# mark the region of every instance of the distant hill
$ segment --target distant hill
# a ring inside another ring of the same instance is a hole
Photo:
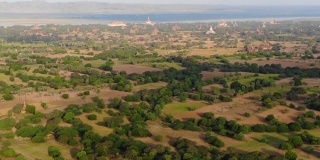
[[[144,13],[200,13],[211,12],[214,8],[214,6],[206,5],[191,5],[183,4],[185,5],[175,4],[169,4],[171,5],[163,4],[158,5],[154,4],[124,4],[116,3],[92,2],[78,2],[56,3],[50,3],[43,1],[28,1],[26,2],[0,2],[0,13],[63,13],[78,13],[83,14],[83,13],[106,14],[110,14],[137,13],[135,14]]]

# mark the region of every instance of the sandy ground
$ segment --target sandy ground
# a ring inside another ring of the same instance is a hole
[[[90,90],[90,95],[83,99],[76,95],[84,91],[67,91],[59,93],[51,92],[50,93],[46,92],[42,92],[38,93],[34,92],[24,94],[16,95],[14,100],[12,101],[6,101],[0,102],[1,107],[0,112],[0,116],[6,115],[9,109],[10,110],[15,104],[19,103],[24,104],[24,102],[27,104],[35,105],[37,109],[37,110],[41,110],[44,112],[50,112],[51,110],[58,109],[62,109],[66,107],[70,104],[76,104],[80,105],[86,103],[91,102],[91,98],[95,96],[99,96],[100,98],[104,99],[105,102],[109,102],[111,100],[116,97],[122,97],[130,94],[130,93],[113,90],[112,90],[108,88],[103,88],[100,93],[97,93],[96,90]],[[48,104],[49,108],[45,111],[41,106],[41,102],[44,102]],[[65,93],[69,94],[69,99],[65,99],[61,98],[62,93],[63,94]]]
[[[267,123],[264,119],[268,114],[274,114],[276,118],[285,123],[289,123],[294,121],[297,116],[304,113],[303,111],[298,111],[294,109],[289,108],[285,106],[277,106],[273,108],[260,113],[257,111],[262,107],[260,101],[256,100],[250,100],[248,96],[252,96],[250,93],[249,94],[237,97],[233,99],[233,102],[223,102],[211,105],[206,106],[198,109],[194,111],[190,111],[181,113],[174,115],[176,119],[177,118],[182,120],[190,118],[200,118],[203,113],[208,112],[213,112],[215,115],[215,117],[224,117],[230,120],[236,120],[239,124],[243,124],[252,125],[259,123]],[[244,117],[244,113],[249,112],[252,116],[248,118]],[[283,113],[286,108],[290,111],[287,113]],[[318,112],[315,113],[319,114]]]

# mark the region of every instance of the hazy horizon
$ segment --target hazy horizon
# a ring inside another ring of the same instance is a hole
[[[131,3],[156,4],[202,4],[223,5],[283,5],[281,6],[286,5],[290,6],[295,5],[320,5],[320,1],[318,0],[303,0],[305,1],[297,0],[280,0],[282,1],[276,0],[262,0],[258,1],[254,0],[240,0],[242,1],[236,0],[196,0],[198,1],[190,0],[139,0],[133,0],[135,1],[129,0],[0,0],[0,2],[17,2],[36,1],[57,2],[95,2],[116,3],[126,3],[133,4]]]

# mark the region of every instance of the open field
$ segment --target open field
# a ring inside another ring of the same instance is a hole
[[[50,93],[32,92],[28,93],[19,95],[17,96],[15,101],[9,101],[1,102],[2,106],[3,106],[0,110],[0,115],[5,115],[16,103],[24,104],[24,102],[27,104],[31,104],[36,106],[37,110],[42,111],[48,112],[55,109],[61,109],[65,108],[70,104],[77,104],[82,105],[80,104],[91,102],[91,98],[95,96],[98,96],[108,102],[112,99],[116,97],[122,97],[127,95],[131,93],[129,93],[111,90],[109,89],[102,89],[100,93],[96,93],[96,91],[94,90],[90,90],[91,94],[84,99],[80,98],[82,97],[76,96],[82,91],[68,91],[62,92],[69,94],[69,98],[65,99],[61,98],[61,94],[53,92],[54,93],[48,92]],[[42,102],[46,102],[48,104],[49,108],[45,110],[40,106]]]
[[[256,59],[252,60],[233,60],[230,62],[235,63],[237,62],[242,63],[246,63],[244,62],[251,63],[255,63],[259,65],[259,66],[263,66],[267,64],[281,64],[281,66],[285,68],[286,67],[292,67],[309,68],[320,67],[320,64],[314,60],[297,60],[279,59],[272,59],[268,60],[264,59]]]
[[[206,103],[201,101],[193,101],[189,100],[185,102],[176,102],[169,104],[165,105],[165,107],[163,109],[163,114],[172,115],[176,115],[180,113],[184,113],[192,110],[196,110],[206,105]]]
[[[157,68],[167,69],[172,67],[173,68],[177,68],[175,69],[181,70],[185,68],[180,65],[182,64],[177,63],[163,62],[159,63],[152,63],[149,65],[154,66]]]
[[[148,90],[153,89],[157,89],[163,87],[164,87],[168,84],[164,82],[158,82],[156,83],[152,83],[140,85],[134,86],[133,92],[138,92],[138,91],[147,89]]]
[[[42,143],[38,144],[33,143],[29,140],[12,140],[12,146],[11,146],[16,152],[21,154],[27,158],[28,159],[33,159],[36,157],[43,160],[52,160],[52,156],[51,158],[48,154],[48,147],[51,146],[55,146],[59,148],[63,157],[66,159],[72,159],[72,157],[70,155],[70,151],[71,147],[69,147],[62,145],[58,143],[54,140],[50,140],[46,143]]]
[[[113,66],[113,70],[120,72],[121,71],[126,71],[127,74],[130,74],[135,73],[140,74],[147,71],[159,71],[160,69],[145,66],[135,65],[123,64],[125,65],[117,65]]]
[[[0,71],[0,114],[1,126],[9,130],[0,130],[1,147],[9,146],[29,159],[52,159],[48,154],[48,146],[53,145],[59,147],[65,160],[72,160],[70,149],[80,149],[76,156],[80,159],[178,159],[206,159],[202,155],[208,155],[209,159],[226,154],[231,159],[231,152],[228,147],[248,152],[257,151],[282,158],[286,152],[278,146],[300,132],[287,131],[285,127],[292,129],[292,123],[297,121],[297,117],[306,113],[315,117],[320,115],[319,107],[320,81],[319,59],[320,43],[318,35],[320,21],[293,22],[285,21],[275,24],[268,23],[262,28],[262,22],[247,21],[243,22],[229,22],[165,23],[149,25],[116,21],[109,26],[100,24],[84,25],[42,25],[46,22],[66,23],[67,19],[58,20],[50,19],[38,25],[26,26],[12,26],[0,27],[0,46],[1,50]],[[260,133],[254,128],[250,131],[249,127],[259,124],[272,124],[265,119],[270,114],[282,124],[272,133]],[[319,118],[298,119],[301,128],[316,128],[308,132],[320,139]],[[310,154],[305,152],[306,144],[292,150],[302,159],[320,159],[320,142],[316,143],[314,152]],[[258,73],[248,73],[248,68],[233,63],[256,63],[259,67],[252,65],[250,71],[256,70]],[[308,93],[301,100],[293,87],[300,87]],[[293,86],[292,81],[293,77],[303,77],[301,86]],[[262,87],[260,82],[250,83],[260,78],[271,83],[270,87]],[[291,77],[280,79],[284,75],[288,75],[284,67],[293,67]],[[27,19],[14,19],[8,22],[23,24]],[[205,34],[211,24],[214,28],[216,34]],[[264,65],[281,64],[282,69],[278,70]],[[223,141],[224,145],[214,143],[215,137]],[[214,153],[209,151],[215,145],[220,148]],[[182,138],[193,141],[196,145],[191,142],[185,141],[180,144]],[[199,144],[207,149],[196,150]],[[4,153],[0,151],[0,159],[4,159]],[[241,85],[230,85],[237,80]],[[291,103],[300,108],[289,108]],[[214,113],[213,120],[210,114],[202,115],[208,112]],[[271,101],[277,101],[283,105],[277,103],[270,105]],[[180,98],[186,98],[185,102],[179,102]],[[157,83],[150,83],[150,77]],[[210,80],[218,80],[219,85]],[[211,133],[214,137],[210,137],[205,133]],[[252,91],[250,87],[260,89]],[[40,22],[41,19],[29,22]],[[300,28],[308,28],[304,32]],[[71,24],[79,21],[74,19]]]
[[[80,119],[80,120],[86,124],[87,124],[93,127],[93,131],[96,133],[97,133],[102,136],[106,136],[112,133],[113,133],[114,129],[113,129],[103,126],[98,125],[97,123],[102,121],[106,118],[111,116],[107,116],[106,113],[98,113],[94,112],[94,113],[83,114],[77,117]],[[89,114],[93,114],[97,115],[97,120],[89,120],[87,119],[87,115],[91,115]]]
[[[258,74],[258,76],[254,76],[254,74],[249,75],[249,74],[247,75],[242,75],[230,78],[228,82],[229,86],[232,82],[237,81],[242,84],[249,85],[250,85],[250,82],[254,81],[256,79],[263,79],[267,81],[273,81],[273,80],[269,78],[276,77],[279,75],[277,74]]]
[[[214,55],[229,55],[237,53],[240,49],[241,48],[216,48],[212,49],[195,49],[191,51],[186,55],[191,56],[195,55],[199,56],[203,56],[208,57]]]
[[[235,72],[221,72],[218,70],[216,70],[212,72],[208,71],[203,71],[201,72],[203,80],[209,79],[215,77],[228,77],[233,76],[237,73]],[[253,73],[243,72],[237,72],[238,74],[243,75],[251,74]]]

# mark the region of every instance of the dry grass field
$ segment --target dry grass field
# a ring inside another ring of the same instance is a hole
[[[120,72],[121,71],[126,71],[127,75],[128,74],[136,73],[139,74],[143,73],[147,71],[159,71],[160,69],[155,68],[151,67],[136,65],[122,64],[124,65],[117,65],[113,66],[113,70]]]
[[[267,64],[281,64],[281,66],[285,68],[286,67],[292,67],[309,68],[320,67],[320,63],[315,60],[299,60],[291,59],[293,60],[283,59],[272,59],[268,60],[264,59],[254,59],[252,60],[231,60],[231,63],[237,63],[235,62],[243,63],[247,62],[248,63],[255,63],[259,65],[259,66],[263,66]]]
[[[242,49],[240,48],[217,48],[213,47],[215,48],[205,49],[194,49],[190,51],[187,55],[188,56],[195,56],[195,55],[199,56],[203,56],[208,57],[214,55],[231,55],[236,53],[240,50]]]

